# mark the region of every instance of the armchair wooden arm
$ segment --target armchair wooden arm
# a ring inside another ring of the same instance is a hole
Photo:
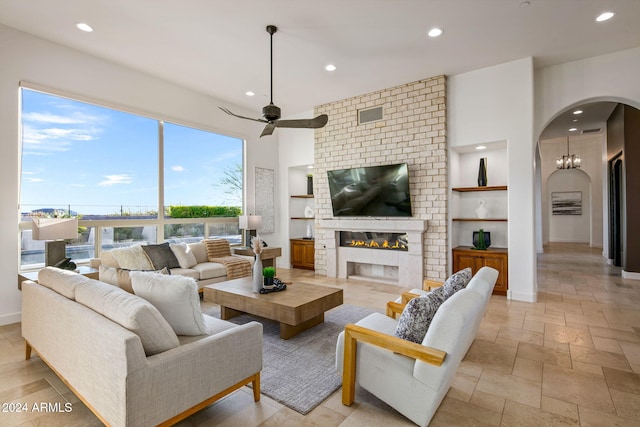
[[[423,281],[423,290],[432,290],[435,288],[440,287],[444,285],[444,282],[440,282],[426,279],[424,280]]]
[[[356,361],[357,341],[368,343],[406,356],[415,359],[438,366],[441,366],[444,361],[446,356],[446,352],[436,349],[428,347],[360,326],[352,324],[348,324],[345,328],[344,339],[344,355],[343,374],[342,403],[348,407],[353,403],[355,396]]]
[[[386,311],[386,315],[391,318],[396,319],[397,315],[402,313],[407,303],[412,299],[421,296],[419,295],[408,292],[404,292],[401,297],[401,302],[399,303],[392,301],[387,302]]]

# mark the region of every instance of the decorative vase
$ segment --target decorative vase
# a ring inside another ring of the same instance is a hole
[[[263,268],[261,260],[261,254],[255,254],[255,261],[253,267],[253,292],[259,293],[263,286]]]
[[[477,184],[478,182],[478,186],[482,187],[487,186],[487,158],[482,158],[481,157],[479,165],[478,178]]]
[[[307,176],[307,194],[309,195],[313,195],[313,176]]]
[[[491,241],[490,232],[485,232],[482,228],[478,231],[473,231],[473,248],[480,250],[485,250],[490,247]]]
[[[487,218],[488,214],[488,210],[486,206],[486,201],[482,199],[478,201],[478,207],[475,212],[476,212],[477,217],[481,219]]]
[[[312,227],[309,223],[307,226],[306,233],[306,237],[307,239],[311,239],[313,237],[312,228]]]

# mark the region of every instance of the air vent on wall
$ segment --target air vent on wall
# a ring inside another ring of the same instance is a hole
[[[363,124],[372,122],[382,120],[383,116],[383,110],[382,106],[378,106],[380,107],[375,107],[367,109],[359,110],[358,113],[358,124]]]
[[[603,129],[599,128],[595,128],[591,129],[586,129],[581,131],[581,134],[587,134],[598,133]]]

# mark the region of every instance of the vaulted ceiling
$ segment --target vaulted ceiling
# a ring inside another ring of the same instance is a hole
[[[431,76],[456,74],[525,57],[534,57],[536,68],[640,46],[640,0],[325,0],[321,1],[293,0],[246,1],[228,0],[0,0],[0,23],[214,96],[229,104],[241,105],[258,113],[269,100],[269,36],[264,29],[267,24],[277,25],[279,30],[274,36],[274,102],[282,108],[283,117],[311,110],[314,106]],[[596,16],[608,10],[616,13],[610,21],[595,23]],[[428,37],[426,31],[438,26],[445,31],[439,38]],[[90,33],[80,32],[75,25],[85,21],[95,29]],[[338,67],[331,72],[325,70],[327,63]],[[245,95],[248,90],[256,94],[252,97]]]

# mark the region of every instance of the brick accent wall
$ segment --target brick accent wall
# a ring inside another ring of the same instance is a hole
[[[321,229],[319,219],[333,218],[327,178],[327,170],[407,162],[409,166],[413,217],[428,220],[428,229],[425,234],[424,261],[425,278],[445,281],[447,272],[447,224],[448,188],[446,124],[446,76],[438,76],[315,107],[315,114],[327,113],[330,121],[324,128],[315,131],[314,187],[315,199],[315,268],[317,274],[326,274],[325,231]],[[358,126],[358,110],[383,105],[383,120]]]

